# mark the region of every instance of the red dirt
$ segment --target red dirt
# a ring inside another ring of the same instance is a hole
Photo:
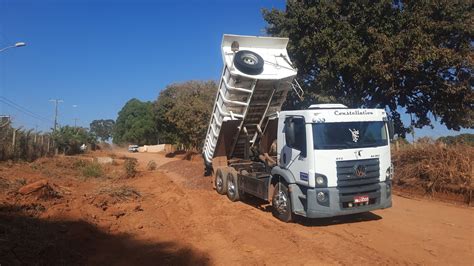
[[[474,231],[474,212],[472,208],[425,200],[394,196],[394,208],[332,219],[311,220],[301,219],[296,223],[286,224],[274,219],[267,204],[251,199],[247,202],[231,202],[211,189],[210,178],[202,176],[203,170],[202,163],[194,156],[192,161],[184,160],[179,156],[168,158],[161,154],[134,154],[122,153],[117,156],[132,156],[138,159],[140,173],[136,178],[123,179],[120,174],[121,165],[109,166],[106,178],[84,178],[69,159],[45,159],[40,163],[14,165],[0,164],[0,264],[116,264],[120,265],[141,264],[151,265],[162,264],[351,264],[440,264],[469,265],[474,259],[473,247]],[[44,198],[34,194],[22,195],[15,193],[20,187],[45,178],[59,197]],[[149,160],[155,161],[158,168],[153,171],[145,170]]]

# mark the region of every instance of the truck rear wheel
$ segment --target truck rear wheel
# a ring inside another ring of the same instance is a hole
[[[223,195],[227,193],[227,179],[228,171],[224,170],[226,169],[218,168],[216,172],[215,179],[215,184],[216,190],[219,194]]]
[[[293,215],[291,205],[291,200],[289,190],[286,184],[282,182],[278,182],[274,190],[272,201],[272,206],[273,208],[272,212],[275,217],[284,222],[291,222],[293,219]]]
[[[227,196],[230,200],[234,202],[239,200],[240,199],[239,194],[239,187],[238,183],[237,176],[236,172],[229,172],[227,176]]]

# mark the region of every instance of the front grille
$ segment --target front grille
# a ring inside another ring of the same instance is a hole
[[[367,185],[372,184],[379,183],[379,173],[380,169],[379,164],[379,158],[375,159],[358,160],[342,161],[338,161],[336,167],[337,165],[337,183],[338,187],[347,187]],[[355,171],[358,166],[364,166],[366,174],[362,177],[356,176]]]
[[[357,160],[343,161],[339,161],[336,163],[337,169],[337,183],[339,191],[340,202],[343,208],[347,208],[348,203],[354,201],[354,196],[361,195],[369,196],[369,205],[374,204],[378,202],[380,197],[380,187],[379,180],[380,172],[379,159],[374,159]],[[365,170],[365,175],[361,177],[357,176],[355,172],[358,166],[363,166]]]

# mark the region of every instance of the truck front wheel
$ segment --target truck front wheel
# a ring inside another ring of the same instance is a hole
[[[272,205],[273,209],[272,212],[275,217],[284,222],[290,222],[293,220],[293,216],[291,206],[291,200],[288,187],[284,182],[278,182],[274,190],[272,201]]]
[[[228,172],[223,169],[219,168],[220,169],[217,169],[215,177],[215,184],[216,190],[219,194],[223,195],[227,193],[227,176]]]

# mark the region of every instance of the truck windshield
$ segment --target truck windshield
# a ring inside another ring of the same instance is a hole
[[[388,145],[388,140],[385,122],[379,121],[372,122],[349,122],[323,123],[313,124],[314,149],[345,149],[358,148],[382,146]]]

